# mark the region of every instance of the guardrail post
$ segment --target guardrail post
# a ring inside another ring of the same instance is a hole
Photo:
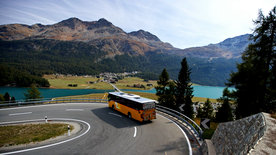
[[[48,123],[47,116],[45,116],[45,123]]]

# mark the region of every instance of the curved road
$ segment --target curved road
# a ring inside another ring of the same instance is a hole
[[[4,109],[0,109],[0,123],[5,122],[38,119],[43,119],[46,115],[48,119],[55,118],[59,118],[76,119],[84,121],[90,124],[90,129],[84,136],[65,143],[45,148],[19,153],[20,154],[96,154],[101,154],[105,155],[116,154],[161,154],[165,155],[176,154],[189,154],[189,149],[188,144],[182,130],[171,121],[157,114],[157,119],[149,123],[140,123],[136,121],[128,119],[127,117],[119,113],[108,108],[107,104],[99,103],[68,103],[66,104],[56,104],[24,107]]]

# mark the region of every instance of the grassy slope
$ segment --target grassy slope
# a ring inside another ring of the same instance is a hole
[[[136,88],[132,87],[134,84],[138,84],[143,85],[147,88],[145,89],[150,89],[155,88],[153,87],[157,85],[157,82],[155,81],[150,81],[146,82],[142,79],[137,77],[127,77],[122,80],[119,80],[115,85],[120,89],[138,89],[140,88]],[[154,86],[152,87],[145,86],[148,84],[152,84]],[[131,86],[131,87],[126,86],[128,85]]]
[[[92,81],[94,82],[98,80],[98,78],[93,77],[75,76],[62,76],[48,75],[44,75],[44,78],[48,79],[49,82],[51,86],[50,87],[50,88],[63,89],[113,89],[113,87],[107,83],[103,82],[99,82],[95,84],[90,84],[87,82]],[[69,87],[68,84],[78,84],[78,86],[76,87]]]
[[[44,78],[48,79],[49,82],[51,86],[51,88],[62,89],[113,89],[113,87],[109,84],[105,82],[98,82],[94,84],[90,84],[87,82],[92,81],[94,82],[98,80],[98,78],[94,77],[74,76],[62,76],[48,75],[44,75]],[[145,85],[149,84],[148,83],[155,85],[154,86],[156,85],[156,81],[152,81],[146,82],[142,79],[137,77],[127,77],[122,80],[119,80],[115,85],[120,89],[138,89],[140,88],[128,87],[127,86],[127,85],[132,86],[135,84],[139,84],[146,86],[146,87],[146,89],[150,89],[154,87],[149,87]],[[78,84],[78,86],[76,87],[69,87],[68,84]]]
[[[0,129],[0,147],[7,146],[17,145],[22,144],[26,144],[32,142],[37,142],[41,141],[65,134],[68,130],[67,128],[68,124],[62,124],[58,123],[52,124],[49,123],[45,124],[31,124],[17,125],[1,126]],[[73,129],[73,126],[70,125],[70,128]]]

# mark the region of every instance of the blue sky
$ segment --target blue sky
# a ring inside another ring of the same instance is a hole
[[[5,24],[20,23],[30,25],[40,23],[45,25],[49,24],[53,24],[65,19],[72,17],[76,17],[85,21],[95,21],[101,18],[105,18],[122,29],[127,32],[135,31],[142,29],[150,32],[158,36],[162,41],[171,43],[174,47],[183,48],[207,45],[210,43],[216,43],[222,41],[227,38],[236,36],[251,32],[254,27],[252,20],[256,19],[260,8],[266,15],[276,4],[275,0],[0,0],[0,25]]]

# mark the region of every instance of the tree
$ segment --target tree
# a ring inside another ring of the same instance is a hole
[[[222,106],[218,108],[218,112],[216,114],[216,119],[218,122],[222,122],[233,121],[233,118],[232,109],[230,105],[230,103],[231,97],[230,99],[231,94],[229,90],[227,89],[229,88],[225,88],[223,91],[223,96],[221,98],[217,99],[221,104],[222,102]]]
[[[6,101],[10,101],[11,98],[8,92],[7,91],[4,95],[5,102]]]
[[[203,113],[202,118],[208,118],[212,119],[213,117],[213,107],[209,99],[208,97],[202,109],[202,115]]]
[[[16,100],[14,96],[11,98],[11,102],[14,103],[16,102]]]
[[[169,81],[168,86],[166,88],[165,93],[165,97],[164,95],[166,102],[166,106],[169,108],[173,109],[177,109],[176,104],[176,99],[175,95],[176,89],[176,85],[174,81]]]
[[[175,87],[176,87],[174,82],[173,81],[169,81],[169,75],[166,70],[167,69],[163,69],[163,70],[160,76],[159,75],[159,80],[157,82],[158,86],[156,88],[155,86],[156,92],[157,97],[158,95],[158,100],[159,104],[160,104],[169,108],[175,109]]]
[[[1,93],[0,95],[0,103],[4,103],[5,99],[3,95]]]
[[[199,106],[197,110],[197,118],[204,118],[203,109],[204,108],[199,105]]]
[[[166,104],[166,96],[165,98],[166,93],[165,90],[166,92],[166,88],[169,82],[169,75],[165,68],[164,68],[160,76],[159,75],[159,80],[157,82],[158,86],[156,88],[155,86],[156,92],[157,97],[158,95],[158,100],[159,104],[164,105]]]
[[[38,89],[35,84],[32,84],[30,88],[28,90],[27,88],[27,93],[24,93],[25,97],[27,100],[30,99],[36,99],[43,98],[39,95],[41,95]]]
[[[243,54],[242,59],[242,63],[238,64],[237,67],[238,71],[234,73],[231,73],[228,85],[231,86],[235,86],[236,90],[234,93],[234,96],[237,103],[236,112],[236,117],[239,118],[245,117],[262,111],[267,112],[276,112],[276,75],[275,71],[276,65],[276,6],[270,11],[268,16],[264,16],[260,10],[258,19],[254,22],[256,26],[252,38],[251,38],[254,42],[250,44]]]
[[[191,72],[185,57],[182,61],[181,63],[181,67],[180,71],[178,75],[178,79],[176,83],[176,103],[177,107],[182,106],[180,105],[184,104],[183,110],[185,115],[191,118],[195,117],[194,116],[192,97],[193,97],[192,92],[193,94],[193,88],[191,87],[191,83],[190,76]]]

